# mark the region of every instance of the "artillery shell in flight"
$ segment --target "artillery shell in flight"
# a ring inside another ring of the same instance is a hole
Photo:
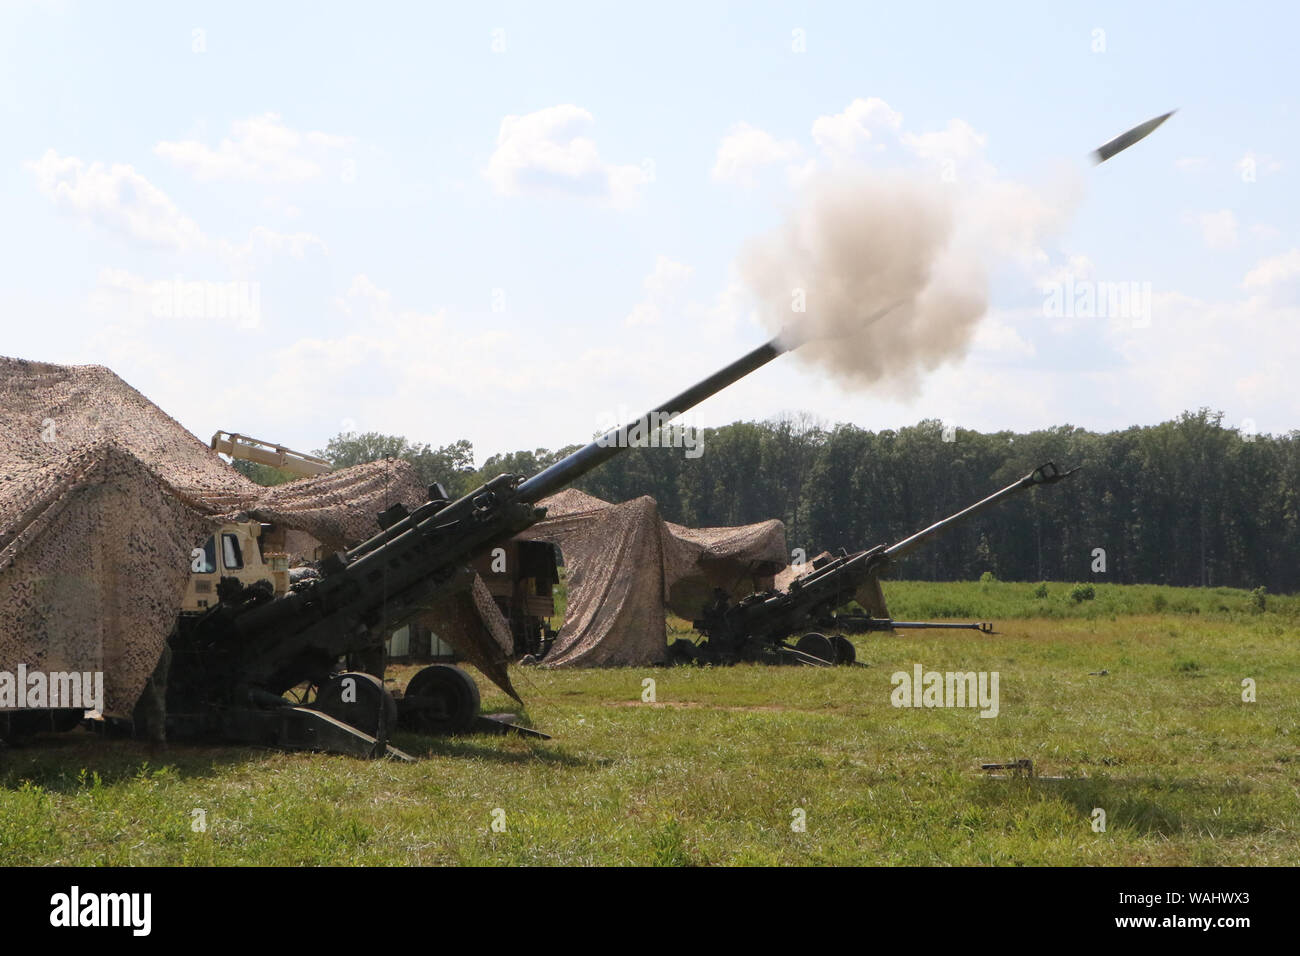
[[[1131,129],[1101,146],[1092,153],[1094,164],[1100,164],[1116,154],[1133,145],[1150,134],[1176,112],[1175,110],[1149,120]]]

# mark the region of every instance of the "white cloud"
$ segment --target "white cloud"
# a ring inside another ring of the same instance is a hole
[[[683,285],[693,273],[693,268],[660,255],[656,260],[654,269],[643,282],[646,298],[634,306],[624,322],[629,326],[657,325],[662,317],[662,310],[674,304]]]
[[[303,260],[310,252],[329,253],[321,238],[307,232],[283,233],[255,225],[243,243],[207,236],[194,220],[182,214],[173,200],[127,164],[86,163],[75,157],[61,157],[51,148],[40,159],[26,164],[36,175],[38,188],[62,211],[151,247],[163,247],[177,252],[214,255],[228,267],[240,273],[284,255]]]
[[[310,131],[305,134],[305,139],[310,145],[333,149],[340,149],[345,148],[355,143],[355,137],[344,135],[332,135],[317,131]],[[275,114],[266,114],[270,117]]]
[[[524,115],[507,115],[501,123],[495,148],[484,174],[501,195],[554,194],[605,199],[618,207],[633,203],[653,177],[649,169],[639,165],[619,165],[604,162],[593,139],[580,133],[595,125],[591,112],[571,104],[563,104]]]
[[[819,169],[816,159],[810,159],[800,165],[791,165],[787,167],[787,176],[790,186],[797,190],[802,189],[810,184]]]
[[[1258,296],[1214,302],[1176,293],[1154,295],[1150,326],[1104,322],[1058,331],[1043,323],[1039,310],[994,311],[979,328],[972,351],[960,363],[927,376],[920,396],[906,401],[891,393],[860,395],[837,389],[831,384],[809,386],[796,403],[834,421],[853,421],[876,428],[912,423],[924,417],[935,417],[985,431],[1002,429],[1031,430],[1069,423],[1095,430],[1123,429],[1135,424],[1154,424],[1202,406],[1225,411],[1225,424],[1237,426],[1248,417],[1263,431],[1290,431],[1300,417],[1300,392],[1294,388],[1294,369],[1300,362],[1300,338],[1293,332],[1300,322],[1300,307],[1273,304]],[[762,405],[743,414],[761,416],[769,410]]]
[[[227,264],[236,269],[245,269],[258,265],[264,265],[283,254],[297,260],[304,260],[309,253],[316,252],[322,255],[328,255],[328,248],[323,240],[316,235],[306,232],[282,233],[261,226],[253,227],[246,242],[237,244],[221,239],[217,245],[217,252]]]
[[[179,337],[187,342],[182,354],[193,354],[195,349],[201,350],[203,336],[259,328],[262,323],[261,281],[178,274],[151,280],[123,269],[110,267],[101,269],[88,301],[89,311],[97,317],[91,340],[95,349],[108,349],[114,356],[146,349],[152,354],[157,354],[164,339],[174,344]],[[193,339],[186,337],[185,328],[193,329]],[[195,320],[198,326],[176,320]]]
[[[987,137],[963,119],[952,118],[943,129],[919,133],[905,128],[902,114],[877,97],[856,99],[841,113],[815,119],[811,137],[838,168],[857,160],[860,165],[880,165],[871,155],[895,147],[905,167],[930,166],[948,188],[955,212],[953,245],[991,261],[1011,260],[1026,268],[1041,269],[1050,259],[1042,244],[1065,226],[1083,194],[1083,182],[1073,173],[1057,171],[1048,182],[1034,186],[1002,177],[986,157]]]
[[[978,133],[968,122],[955,118],[950,120],[946,129],[918,134],[903,132],[899,138],[904,146],[921,159],[934,164],[952,163],[961,167],[980,161],[987,142],[987,135]]]
[[[1259,295],[1236,301],[1211,302],[1176,292],[1154,296],[1151,327],[1118,332],[1115,345],[1126,361],[1114,371],[1131,406],[1123,410],[1129,422],[1155,422],[1169,417],[1182,410],[1203,406],[1224,410],[1232,425],[1249,416],[1266,429],[1268,418],[1274,418],[1273,427],[1291,428],[1300,412],[1300,394],[1294,388],[1294,369],[1300,362],[1300,337],[1294,335],[1300,312],[1294,305],[1276,304]]]
[[[1235,246],[1238,240],[1238,224],[1235,216],[1231,210],[1223,209],[1218,211],[1187,216],[1184,220],[1197,225],[1200,229],[1204,243],[1209,249],[1226,249]]]
[[[1095,276],[1095,264],[1087,255],[1071,255],[1066,263],[1054,269],[1039,276],[1037,282],[1038,286],[1047,286],[1069,282],[1091,281]]]
[[[1017,360],[1031,358],[1038,354],[1035,346],[1024,338],[1010,322],[1007,317],[997,313],[989,313],[977,327],[972,344],[973,351],[984,354],[987,359]]]
[[[682,285],[693,273],[693,268],[688,265],[674,261],[660,254],[656,260],[655,269],[644,279],[644,288],[652,297],[663,300],[674,297]]]
[[[86,220],[95,222],[145,244],[185,251],[204,244],[203,234],[195,222],[182,214],[170,198],[129,165],[117,164],[110,166],[97,162],[88,164],[75,157],[63,157],[50,148],[40,159],[24,164],[36,174],[38,189],[53,201],[58,208]]]
[[[294,219],[301,216],[302,211],[300,207],[288,201],[279,195],[271,195],[265,197],[262,202],[262,206],[273,215],[285,219]]]
[[[988,135],[979,132],[965,120],[953,117],[943,129],[920,133],[904,128],[902,114],[879,97],[855,98],[841,113],[820,116],[813,122],[811,136],[820,151],[838,165],[896,146],[928,165],[941,167],[954,173],[960,168],[963,179],[990,178],[994,171],[984,158]]]
[[[742,121],[732,127],[723,138],[718,148],[712,173],[714,181],[734,183],[750,189],[757,184],[757,171],[771,165],[793,163],[802,156],[802,148],[793,140],[779,141],[769,133]]]
[[[1248,290],[1265,290],[1300,277],[1300,249],[1294,248],[1282,254],[1261,260],[1243,279],[1242,286]]]
[[[734,272],[711,305],[688,303],[684,310],[687,319],[692,323],[691,328],[694,334],[703,334],[713,339],[728,336],[743,324],[751,325],[756,333],[763,333],[762,325],[753,306],[752,295]]]
[[[959,170],[961,181],[993,179],[995,171],[984,157],[988,138],[962,119],[954,118],[941,130],[917,133],[903,128],[903,114],[878,97],[860,97],[851,101],[841,113],[818,116],[811,126],[811,138],[820,153],[837,167],[853,164],[892,147],[925,164],[942,168],[946,181],[954,181]],[[758,171],[767,166],[786,164],[789,184],[797,188],[806,184],[817,171],[816,160],[802,161],[806,152],[796,140],[778,140],[764,130],[741,121],[728,131],[719,146],[711,176],[717,181],[731,182],[750,187],[756,185]]]
[[[196,140],[160,142],[154,147],[155,154],[188,169],[198,181],[232,180],[268,183],[287,183],[308,181],[322,175],[321,152],[345,148],[353,142],[352,137],[331,135],[316,131],[302,133],[286,126],[277,114],[268,113],[232,123],[232,136],[224,139],[214,148]]]
[[[1282,170],[1282,163],[1270,154],[1257,154],[1252,150],[1248,150],[1234,166],[1243,179],[1252,180],[1263,174],[1272,174]]]
[[[608,370],[577,353],[566,352],[560,341],[539,341],[515,334],[508,322],[498,327],[452,318],[444,308],[411,308],[365,274],[357,274],[335,304],[348,321],[337,331],[308,335],[264,352],[263,362],[276,373],[262,380],[254,397],[233,389],[211,400],[231,422],[250,421],[277,440],[317,448],[347,420],[354,430],[400,434],[435,445],[470,437],[481,455],[516,447],[513,427],[539,394],[548,396],[548,402],[561,409],[589,395]],[[556,428],[563,441],[589,437],[583,410]],[[469,408],[473,413],[442,421],[430,417],[428,408],[441,406]],[[527,426],[532,447],[542,444],[535,422]],[[584,425],[571,435],[574,418]],[[315,437],[293,438],[305,430]],[[223,426],[253,430],[252,425]],[[300,421],[305,409],[312,421]]]
[[[885,132],[893,138],[901,128],[902,114],[893,110],[887,103],[876,97],[854,99],[845,110],[838,114],[818,117],[813,123],[811,135],[817,146],[830,157],[840,159],[852,156],[868,143],[876,150],[883,149],[885,144],[878,141],[873,142],[878,133]]]
[[[649,302],[641,302],[634,306],[632,310],[625,319],[625,325],[632,327],[658,324],[661,318],[660,310],[657,306]]]
[[[95,288],[91,293],[89,301],[90,311],[99,316],[107,316],[110,320],[124,323],[134,329],[139,327],[149,314],[156,284],[140,276],[120,268],[107,267],[100,270]]]
[[[1043,243],[1061,232],[1070,220],[1082,194],[1081,182],[1067,175],[1050,183],[1034,185],[998,177],[990,165],[978,173],[971,165],[957,182],[963,187],[955,190],[957,213],[955,219],[954,242],[987,262],[1012,262],[1030,270],[1044,267],[1050,259]]]

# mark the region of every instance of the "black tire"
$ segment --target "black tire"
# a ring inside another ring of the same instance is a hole
[[[362,672],[346,672],[333,677],[321,686],[312,707],[377,739],[386,743],[388,735],[397,723],[397,703],[379,678]]]
[[[852,665],[856,660],[856,650],[854,645],[849,639],[837,633],[830,638],[836,656],[835,663],[841,665]]]
[[[837,660],[836,650],[831,639],[822,634],[813,632],[803,635],[796,644],[796,649],[802,653],[816,658],[828,664],[835,664]]]
[[[402,726],[415,732],[433,735],[447,735],[464,732],[472,726],[479,714],[480,696],[477,685],[469,674],[457,667],[439,664],[426,667],[413,676],[406,689],[401,709]]]

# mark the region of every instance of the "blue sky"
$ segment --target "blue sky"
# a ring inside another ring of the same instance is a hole
[[[990,306],[969,351],[925,375],[918,393],[845,387],[787,356],[704,405],[696,421],[708,425],[799,410],[877,430],[932,417],[983,430],[1074,424],[1102,430],[1158,421],[1205,404],[1271,433],[1300,428],[1300,394],[1290,384],[1300,353],[1293,43],[1298,17],[1287,5],[967,4],[481,4],[86,4],[17,2],[0,7],[0,136],[2,354],[45,361],[107,364],[202,438],[222,427],[312,450],[345,427],[396,433],[437,445],[469,437],[481,460],[493,452],[585,440],[608,409],[653,404],[765,338],[734,262],[744,246],[799,208],[805,184],[837,167],[898,166],[931,178],[950,155],[962,184],[1025,184],[1061,215],[990,271]],[[1150,283],[1150,321],[1045,315],[1045,287],[1063,283]],[[257,321],[159,314],[159,295],[176,283],[253,283]],[[1180,111],[1151,138],[1094,170],[1085,153],[1130,126],[1176,106]]]

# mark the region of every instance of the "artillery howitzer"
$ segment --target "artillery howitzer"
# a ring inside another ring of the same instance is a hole
[[[501,475],[453,502],[439,483],[428,488],[428,500],[411,512],[397,504],[379,515],[380,532],[357,547],[319,561],[313,574],[280,598],[265,589],[223,581],[217,604],[202,615],[184,622],[170,640],[171,659],[166,688],[167,730],[174,738],[215,737],[290,749],[323,750],[370,757],[390,752],[388,735],[396,723],[427,734],[465,731],[478,720],[478,688],[466,672],[442,664],[423,669],[412,678],[399,707],[379,678],[363,672],[334,673],[343,656],[373,653],[387,635],[436,603],[471,586],[474,575],[466,565],[476,553],[527,528],[546,515],[534,505],[620,452],[629,425],[609,432],[532,477]],[[643,416],[656,428],[780,355],[788,348],[775,338]],[[313,703],[303,705],[283,695],[304,684],[318,688]]]
[[[925,628],[959,628],[992,631],[988,623],[900,622],[867,614],[837,614],[837,610],[853,600],[861,588],[888,571],[895,561],[954,524],[975,515],[1004,498],[1033,487],[1056,483],[1078,469],[1064,472],[1050,461],[1003,489],[897,543],[814,562],[813,570],[791,582],[785,590],[756,592],[733,604],[722,591],[692,626],[706,638],[699,645],[681,638],[671,645],[670,655],[677,660],[729,664],[744,660],[800,663],[822,665],[855,663],[854,646],[842,633]],[[802,636],[793,646],[788,639],[801,632]]]

